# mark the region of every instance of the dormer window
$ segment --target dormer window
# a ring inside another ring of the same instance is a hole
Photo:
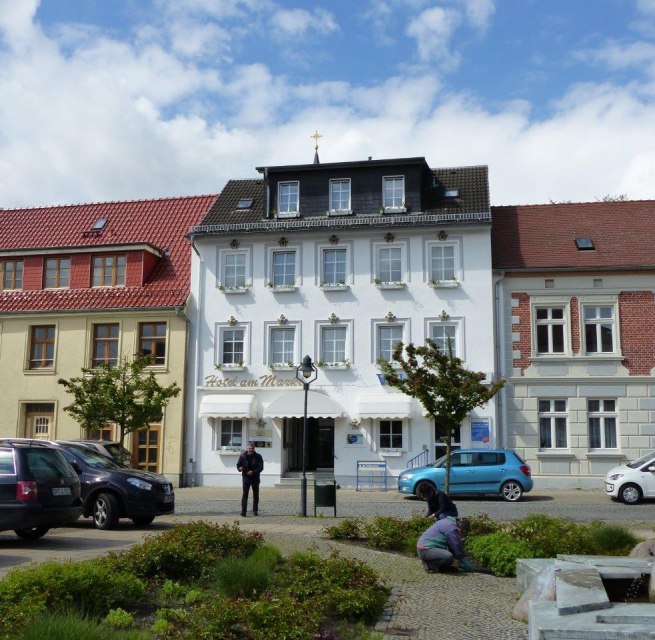
[[[0,289],[7,290],[17,290],[22,289],[23,281],[23,260],[9,260],[0,260]]]
[[[125,285],[126,259],[126,255],[107,255],[103,256],[97,256],[93,258],[93,278],[92,287],[112,287]]]
[[[294,181],[292,182],[281,182],[278,186],[278,217],[295,217],[299,215],[299,181]]]
[[[333,214],[346,214],[351,213],[351,183],[349,179],[336,179],[334,180],[330,180],[330,194],[329,213]]]
[[[405,206],[405,181],[404,176],[391,176],[383,178],[383,208],[386,210],[404,210]]]

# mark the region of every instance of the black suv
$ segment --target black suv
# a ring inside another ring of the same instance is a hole
[[[52,441],[53,445],[58,447],[78,474],[80,479],[84,518],[92,516],[96,527],[100,529],[113,529],[120,518],[130,518],[136,526],[150,525],[156,516],[174,513],[175,497],[172,484],[164,476],[142,470],[127,468],[84,444],[65,441]]]
[[[29,540],[35,540],[46,534],[50,528],[67,526],[77,521],[82,512],[82,502],[80,498],[80,479],[75,471],[58,449],[38,441],[0,442],[0,530],[14,530],[19,537]]]

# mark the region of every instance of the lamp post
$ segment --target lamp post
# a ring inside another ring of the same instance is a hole
[[[317,379],[318,373],[316,366],[313,364],[310,356],[306,355],[303,359],[301,364],[296,369],[296,378],[303,384],[304,394],[303,442],[302,459],[301,501],[301,516],[307,517],[307,480],[306,476],[307,456],[307,405],[309,385]]]

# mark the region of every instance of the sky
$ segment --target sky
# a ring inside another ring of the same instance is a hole
[[[220,193],[228,178],[260,178],[254,167],[312,163],[316,130],[321,163],[423,156],[431,167],[488,165],[492,205],[595,201],[608,196],[655,200],[655,0],[0,0],[0,207],[6,208]]]

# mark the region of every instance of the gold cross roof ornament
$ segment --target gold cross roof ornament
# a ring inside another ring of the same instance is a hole
[[[314,150],[315,150],[314,163],[314,164],[318,164],[320,163],[318,153],[318,142],[319,138],[324,137],[320,134],[319,134],[317,130],[314,131],[316,132],[309,137],[313,138],[315,143]]]

